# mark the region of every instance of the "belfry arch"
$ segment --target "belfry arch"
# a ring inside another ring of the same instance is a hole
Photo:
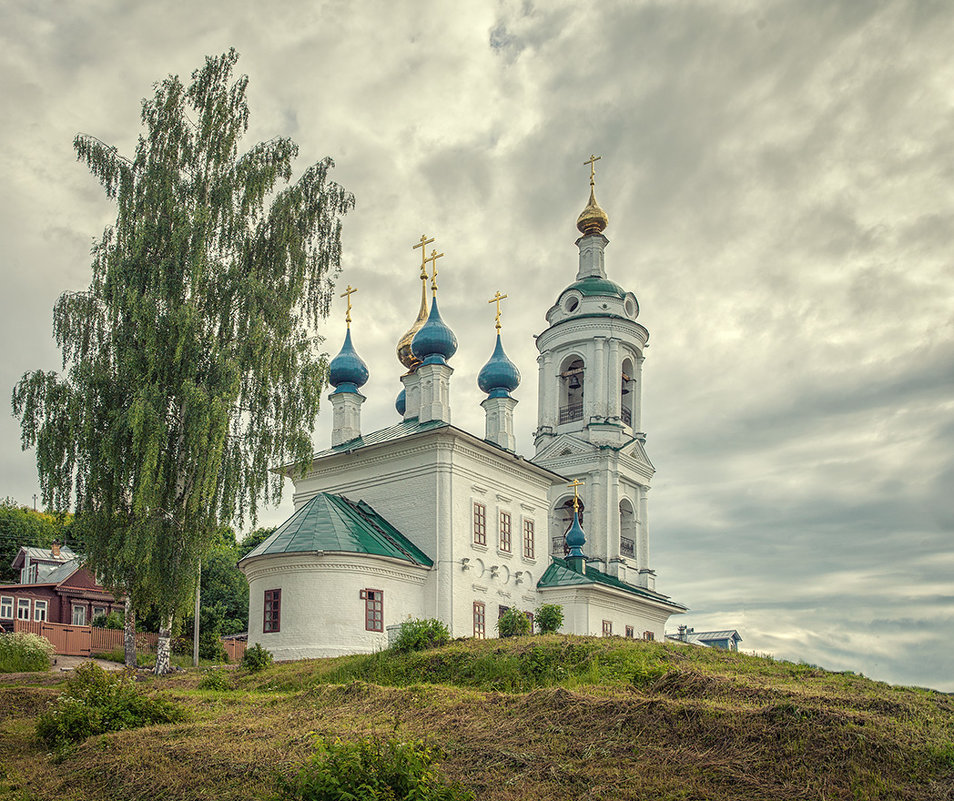
[[[561,365],[560,374],[559,419],[560,424],[576,421],[583,419],[583,411],[585,376],[585,364],[583,359],[575,353],[564,359]]]
[[[572,494],[559,499],[553,508],[550,517],[551,521],[550,530],[550,554],[561,558],[565,555],[565,536],[573,522],[574,508],[574,500]],[[583,499],[578,499],[581,525],[585,528],[585,515]]]

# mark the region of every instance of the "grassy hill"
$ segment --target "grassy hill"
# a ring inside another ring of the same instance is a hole
[[[380,654],[282,664],[257,674],[229,673],[232,690],[198,690],[198,672],[145,682],[143,686],[189,706],[188,721],[90,738],[63,757],[49,756],[34,734],[33,718],[57,692],[58,675],[7,677],[0,684],[0,798],[33,801],[41,799],[249,799],[269,797],[277,773],[291,774],[312,751],[316,735],[347,740],[369,735],[400,739],[423,738],[441,748],[443,774],[475,790],[478,799],[733,799],[948,800],[954,798],[954,696],[875,682],[853,674],[836,674],[809,666],[682,645],[580,637],[540,637],[458,642],[437,650],[408,655]]]

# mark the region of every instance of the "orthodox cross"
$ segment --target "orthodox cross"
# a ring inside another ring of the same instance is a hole
[[[584,166],[590,166],[591,170],[590,181],[590,185],[593,186],[595,185],[595,161],[600,160],[601,156],[590,155],[592,156],[588,160],[584,162]]]
[[[436,296],[438,286],[437,285],[437,277],[438,271],[436,261],[439,258],[444,256],[443,252],[438,254],[436,250],[432,250],[430,257],[424,259],[423,264],[425,267],[422,267],[422,275],[426,278],[426,262],[432,262],[432,293]]]
[[[584,484],[584,482],[577,478],[572,483],[570,486],[572,486],[574,490],[574,512],[577,513],[579,504],[578,492],[578,488]]]
[[[500,307],[500,301],[509,297],[507,294],[501,295],[498,289],[494,297],[487,302],[490,303],[496,303],[496,313],[495,322],[496,330],[499,332],[501,328],[500,319],[501,314]]]
[[[358,291],[349,284],[345,292],[340,295],[340,297],[347,297],[347,302],[346,321],[348,328],[350,328],[351,318],[350,312],[352,307],[351,300],[351,295]]]
[[[434,238],[427,238],[425,234],[422,234],[420,241],[411,247],[414,249],[421,248],[422,252],[422,258],[421,279],[425,281],[427,277],[426,268],[426,245],[435,241]]]

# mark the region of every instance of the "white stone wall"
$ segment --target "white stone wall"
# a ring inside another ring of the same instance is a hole
[[[241,566],[248,580],[250,592],[249,623],[249,646],[259,643],[279,660],[325,657],[372,652],[387,647],[387,626],[400,624],[409,617],[423,617],[422,590],[428,571],[393,559],[363,555],[327,553],[301,553],[253,558]],[[365,589],[383,590],[384,632],[366,631],[365,616],[366,605],[359,593]],[[263,611],[265,590],[281,589],[281,615],[279,632],[263,633]]]
[[[601,636],[603,632],[603,620],[609,620],[612,624],[613,635],[625,636],[626,625],[633,626],[635,638],[640,639],[645,631],[652,631],[655,640],[664,642],[666,622],[673,612],[611,588],[594,585],[578,587],[558,587],[545,589],[539,592],[542,603],[555,603],[563,606],[564,622],[560,632]]]

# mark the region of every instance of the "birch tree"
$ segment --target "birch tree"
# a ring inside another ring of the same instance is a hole
[[[279,501],[282,479],[267,472],[272,463],[303,462],[311,455],[311,434],[327,372],[327,358],[317,351],[315,329],[328,312],[339,262],[341,219],[353,206],[353,196],[328,178],[334,162],[323,158],[291,181],[297,145],[283,137],[240,149],[248,125],[247,76],[232,78],[238,55],[233,51],[206,60],[186,86],[177,76],[167,76],[141,104],[143,129],[131,158],[89,134],[76,135],[74,149],[116,206],[116,218],[92,248],[92,279],[86,292],[64,292],[54,307],[53,332],[63,357],[63,372],[27,372],[13,390],[13,411],[20,418],[23,448],[35,448],[44,503],[55,509],[73,506],[89,563],[110,587],[123,590],[133,609],[155,603],[162,615],[157,673],[169,670],[169,637],[174,615],[186,606],[194,590],[197,563],[219,525],[254,520],[260,500]]]

